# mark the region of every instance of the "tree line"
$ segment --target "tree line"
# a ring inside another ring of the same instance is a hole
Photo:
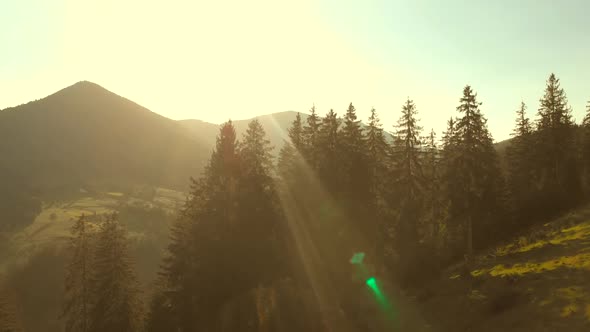
[[[342,328],[361,331],[378,315],[374,302],[361,300],[367,293],[364,276],[371,275],[383,282],[383,287],[415,287],[451,262],[465,259],[467,267],[475,252],[584,201],[590,191],[590,101],[583,122],[577,126],[558,78],[551,73],[535,119],[528,119],[524,102],[518,107],[512,140],[503,156],[498,154],[475,91],[469,85],[464,88],[454,116],[450,118],[439,142],[434,131],[424,132],[419,123],[418,107],[411,99],[406,100],[390,140],[373,108],[366,126],[361,124],[352,102],[341,118],[333,109],[321,118],[314,106],[305,121],[298,113],[275,165],[272,156],[272,148],[259,121],[253,120],[240,140],[230,120],[221,126],[214,150],[201,177],[191,180],[191,191],[175,225],[170,231],[171,241],[161,267],[158,284],[144,310],[139,297],[139,289],[127,251],[126,234],[112,214],[96,227],[81,217],[72,228],[71,261],[66,272],[64,317],[66,331],[216,331],[247,330],[324,331]],[[352,255],[363,253],[362,271],[351,262]]]

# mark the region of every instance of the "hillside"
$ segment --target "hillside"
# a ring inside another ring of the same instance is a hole
[[[210,152],[209,145],[197,141],[177,122],[154,113],[91,82],[79,82],[45,98],[0,111],[0,144],[2,177],[6,174],[18,174],[24,176],[39,189],[59,189],[89,185],[107,186],[112,185],[122,186],[140,183],[182,188],[186,186],[189,176],[198,174]]]
[[[590,331],[590,302],[587,297],[590,292],[590,212],[590,205],[569,213],[549,223],[535,227],[525,234],[482,254],[476,259],[475,266],[466,274],[461,266],[453,267],[444,272],[439,280],[416,293],[416,301],[420,303],[426,320],[441,331]]]

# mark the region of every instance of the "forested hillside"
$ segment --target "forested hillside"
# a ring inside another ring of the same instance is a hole
[[[259,120],[251,120],[241,136],[231,120],[219,127],[214,148],[202,173],[190,179],[190,192],[170,232],[170,238],[156,282],[148,286],[148,297],[142,295],[128,234],[115,212],[79,217],[72,227],[65,267],[61,322],[67,331],[457,331],[457,327],[475,329],[513,300],[509,295],[487,313],[470,319],[468,324],[453,323],[461,319],[459,309],[469,308],[474,289],[489,290],[496,282],[477,278],[493,271],[505,273],[518,283],[523,274],[508,272],[514,269],[488,266],[481,256],[516,236],[586,202],[590,191],[590,102],[583,123],[575,124],[559,79],[551,73],[535,114],[530,119],[525,104],[516,104],[514,134],[501,157],[496,149],[484,114],[485,106],[471,85],[457,92],[457,108],[442,134],[420,126],[420,107],[409,98],[400,105],[398,120],[390,141],[374,108],[364,127],[352,102],[346,110],[328,110],[322,115],[313,106],[306,117],[296,113],[275,161],[267,132]],[[0,311],[6,326],[21,326],[26,318],[13,313],[19,300],[6,296]],[[513,244],[495,252],[503,264],[515,263],[517,250]],[[451,296],[433,285],[449,286],[458,291]],[[520,326],[501,325],[505,331],[528,327],[525,321]],[[580,231],[561,225],[566,233]],[[586,327],[590,321],[581,320],[577,326]]]

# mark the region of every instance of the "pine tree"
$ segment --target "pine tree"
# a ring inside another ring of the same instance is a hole
[[[297,152],[293,146],[290,142],[285,141],[280,151],[279,151],[277,167],[278,172],[282,179],[286,181],[290,181],[294,179],[294,174],[295,160]]]
[[[366,247],[374,245],[375,219],[370,216],[372,212],[370,194],[371,187],[370,180],[370,172],[367,160],[365,142],[360,122],[357,117],[355,108],[351,102],[344,116],[340,134],[340,149],[341,171],[340,175],[341,191],[341,204],[345,209],[346,213],[355,225],[354,226],[362,236],[366,243],[358,245],[367,249]]]
[[[482,236],[487,225],[502,207],[502,175],[499,167],[497,153],[493,145],[493,140],[487,129],[486,120],[481,113],[479,107],[481,103],[477,101],[477,96],[473,91],[470,86],[466,86],[463,91],[463,95],[457,110],[462,116],[458,120],[454,129],[457,143],[456,148],[450,163],[446,166],[455,168],[453,177],[449,181],[448,187],[452,193],[450,197],[453,218],[463,220],[466,242],[466,252],[467,258],[471,258],[473,251],[473,242],[474,232]],[[479,222],[475,227],[474,222]]]
[[[297,113],[295,120],[292,122],[291,126],[288,130],[289,141],[285,143],[279,152],[278,165],[277,164],[278,171],[284,181],[290,181],[292,186],[296,180],[297,168],[299,167],[299,163],[302,156],[301,153],[305,150],[303,127],[300,113]]]
[[[529,119],[526,116],[526,105],[522,101],[520,107],[517,109],[515,127],[512,134],[513,138],[506,150],[506,155],[508,170],[508,175],[507,179],[508,189],[511,195],[511,200],[512,208],[518,219],[522,220],[531,219],[530,209],[534,207],[529,205],[533,202],[534,175],[532,172],[534,165],[531,156],[531,152],[534,148],[532,145],[533,134]]]
[[[278,201],[274,181],[271,175],[273,166],[270,141],[266,137],[264,129],[257,120],[253,120],[249,124],[240,147],[241,172],[239,182],[239,225],[234,231],[235,237],[232,241],[237,248],[242,248],[238,252],[245,256],[236,260],[239,264],[235,272],[251,279],[246,282],[245,288],[255,287],[258,283],[267,282],[282,273],[281,263],[278,255],[284,252],[277,241],[280,235],[278,207]]]
[[[436,140],[436,134],[432,128],[430,133],[426,139],[425,155],[423,165],[427,185],[425,189],[425,204],[427,216],[425,219],[426,237],[430,239],[435,239],[439,234],[439,230],[441,227],[440,222],[442,218],[442,213],[443,197],[440,184],[440,173],[439,166],[440,152]]]
[[[169,330],[191,331],[197,328],[205,328],[212,323],[212,316],[233,290],[224,286],[230,284],[233,276],[227,265],[234,260],[233,253],[228,246],[223,234],[228,234],[237,222],[237,208],[238,184],[240,173],[239,144],[232,121],[228,121],[220,126],[215,148],[201,177],[197,179],[191,179],[190,193],[176,225],[171,231],[171,240],[161,270],[161,277],[163,286],[161,299],[153,299],[153,301],[167,303],[169,309],[150,313],[150,316],[159,316],[166,321],[172,321],[174,325]],[[220,285],[214,289],[209,286],[212,284]],[[217,263],[219,268],[213,268]]]
[[[98,233],[93,265],[94,267],[92,292],[93,304],[90,314],[90,319],[88,323],[89,331],[140,331],[142,321],[138,282],[132,266],[128,251],[128,241],[126,232],[119,224],[116,214],[111,214],[104,220]]]
[[[91,235],[88,224],[83,214],[74,224],[71,229],[72,236],[69,245],[69,252],[72,256],[65,274],[65,294],[63,312],[63,316],[65,319],[65,331],[74,331],[84,332],[89,331],[89,316],[93,304],[91,291],[92,263],[92,256]]]
[[[582,156],[582,167],[583,181],[585,189],[587,195],[590,190],[590,101],[587,101],[586,112],[582,123],[583,133],[581,148],[582,148],[581,158]]]
[[[544,97],[540,99],[540,106],[538,113],[536,143],[536,160],[538,179],[542,192],[547,194],[543,204],[553,205],[555,209],[561,210],[575,203],[580,192],[575,149],[575,125],[572,118],[571,109],[567,103],[567,98],[558,78],[552,73],[547,81]]]
[[[304,146],[304,130],[302,122],[300,113],[297,111],[296,117],[288,131],[288,135],[290,139],[290,142],[297,151],[301,151]],[[315,106],[312,110],[312,117],[315,111]],[[313,125],[313,119],[312,122]]]
[[[412,100],[408,99],[402,108],[402,114],[397,124],[396,141],[393,147],[392,157],[395,163],[394,171],[395,201],[397,201],[398,217],[396,228],[396,237],[397,249],[402,259],[402,264],[400,271],[403,275],[402,283],[408,282],[410,277],[415,273],[414,268],[411,264],[415,259],[419,239],[418,234],[419,221],[422,217],[422,209],[424,201],[425,179],[422,166],[422,144],[420,140],[420,135],[422,128],[418,125],[417,110]]]
[[[307,122],[302,131],[302,141],[303,145],[302,149],[302,154],[307,162],[313,169],[317,169],[318,165],[318,160],[319,156],[317,150],[317,145],[318,135],[320,127],[320,119],[316,112],[315,106],[313,106],[310,111],[311,113],[307,118]]]
[[[386,140],[380,120],[375,109],[372,107],[365,135],[365,139],[367,150],[368,163],[371,170],[371,179],[372,197],[377,197],[382,195],[384,189],[381,185],[385,183],[386,173],[388,165],[390,146]]]
[[[390,167],[390,152],[391,148],[386,140],[382,126],[376,110],[372,107],[364,137],[366,149],[367,166],[369,171],[370,199],[369,203],[372,210],[371,217],[375,219],[375,232],[372,239],[374,242],[374,254],[381,265],[385,256],[385,244],[389,242],[387,229],[392,226],[386,223],[390,219],[390,208],[387,203],[387,198],[389,195],[388,189],[392,187],[390,181],[389,173]]]
[[[319,163],[318,174],[323,183],[331,193],[336,195],[340,190],[339,185],[340,181],[339,172],[339,156],[340,140],[338,132],[339,126],[339,120],[336,113],[331,109],[327,115],[323,118],[318,134],[317,149],[319,153]]]

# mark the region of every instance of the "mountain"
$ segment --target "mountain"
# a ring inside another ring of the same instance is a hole
[[[86,186],[106,186],[134,184],[164,185],[175,188],[185,188],[190,176],[198,175],[210,154],[210,145],[195,139],[194,135],[177,122],[159,115],[133,102],[115,94],[94,83],[83,81],[59,91],[45,98],[0,111],[0,178],[18,175],[27,178],[29,182],[42,189],[59,189]]]

